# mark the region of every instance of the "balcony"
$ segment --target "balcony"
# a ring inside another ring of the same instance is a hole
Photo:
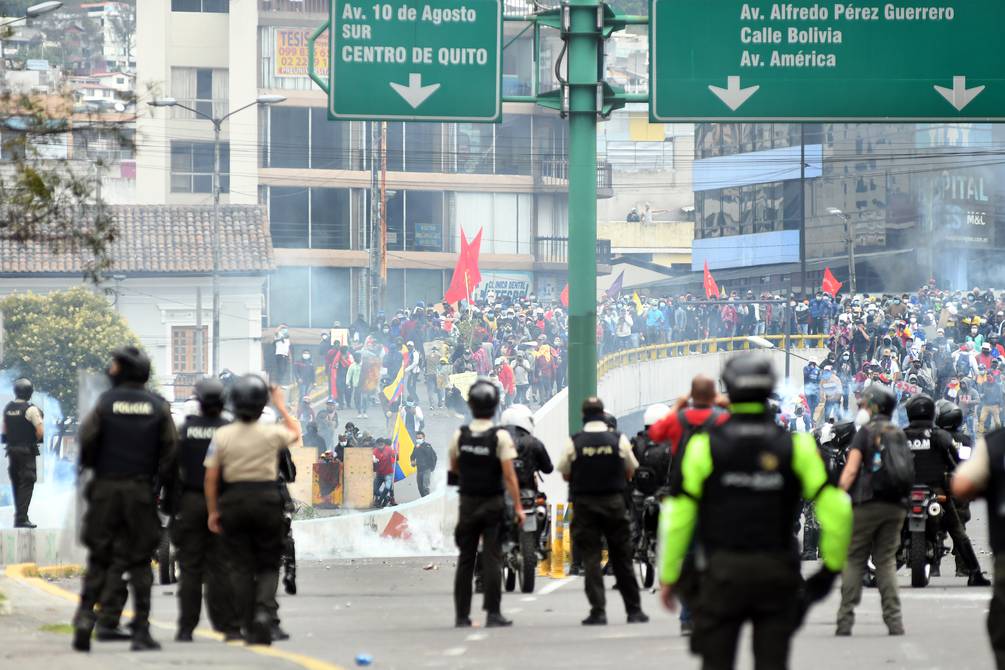
[[[564,265],[568,264],[568,237],[535,237],[535,259],[537,263]],[[597,266],[609,266],[611,262],[611,241],[606,239],[597,239],[596,244]]]
[[[553,186],[568,187],[568,160],[563,159],[545,159],[540,162],[540,179],[543,184]],[[608,199],[614,197],[613,184],[613,168],[610,163],[598,160],[596,172],[597,199]]]
[[[260,13],[278,13],[298,15],[306,15],[315,16],[322,15],[326,16],[329,14],[330,0],[259,0],[259,9]]]

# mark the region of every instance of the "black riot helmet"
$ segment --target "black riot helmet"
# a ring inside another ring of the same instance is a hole
[[[498,406],[500,398],[498,388],[490,381],[486,379],[477,379],[469,389],[468,394],[467,403],[475,419],[490,419],[494,414]]]
[[[607,426],[610,431],[617,431],[618,427],[618,421],[616,417],[612,414],[604,411],[602,420]]]
[[[748,402],[765,403],[773,391],[776,379],[770,360],[762,355],[750,353],[736,355],[727,362],[722,373],[722,379],[725,385],[731,403],[744,403]]]
[[[20,378],[15,381],[13,387],[15,398],[27,401],[32,397],[34,389],[31,381],[26,378]]]
[[[868,411],[872,417],[880,416],[891,417],[896,405],[896,398],[892,391],[884,385],[879,383],[872,383],[862,393],[860,405]]]
[[[203,416],[210,417],[215,417],[221,415],[224,405],[224,397],[225,391],[223,383],[219,380],[215,378],[204,378],[197,383],[195,387],[195,394],[200,406],[201,411]]]
[[[931,396],[923,393],[919,393],[914,395],[906,401],[905,406],[906,412],[910,421],[915,421],[933,423],[936,415],[935,403]]]
[[[265,381],[257,375],[248,374],[237,379],[229,392],[234,414],[239,420],[250,423],[258,420],[269,400],[269,388]]]
[[[963,413],[959,406],[949,400],[941,399],[936,404],[936,412],[935,423],[938,428],[951,432],[958,431],[963,422]]]
[[[149,358],[137,347],[129,345],[115,349],[111,353],[112,364],[108,367],[108,375],[114,385],[129,383],[143,385],[149,380],[151,365]]]

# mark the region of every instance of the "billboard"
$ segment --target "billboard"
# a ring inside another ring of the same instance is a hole
[[[273,65],[273,76],[278,77],[308,77],[308,39],[313,30],[304,28],[276,28],[273,32],[274,36],[273,41],[274,54]],[[322,77],[327,77],[328,71],[328,46],[327,33],[323,33],[315,44],[315,61],[317,74]]]

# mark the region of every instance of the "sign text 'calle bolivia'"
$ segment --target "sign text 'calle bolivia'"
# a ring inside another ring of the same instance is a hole
[[[1005,120],[1005,53],[999,36],[1005,23],[1005,3],[1000,0],[914,0],[894,0],[886,2],[759,2],[755,0],[652,0],[650,19],[652,120],[741,121],[859,120],[928,121],[962,119]]]

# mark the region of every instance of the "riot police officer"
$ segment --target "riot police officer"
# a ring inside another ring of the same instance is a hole
[[[17,528],[33,528],[37,527],[29,520],[28,513],[37,476],[36,469],[36,459],[39,454],[38,443],[42,442],[44,431],[42,410],[29,402],[34,390],[32,382],[24,377],[14,381],[14,391],[15,399],[5,407],[3,421],[3,440],[9,464],[8,469],[14,500],[15,513],[13,525]]]
[[[950,434],[934,425],[936,410],[934,399],[925,394],[915,394],[904,404],[910,424],[904,431],[914,457],[915,483],[924,485],[941,494],[946,493],[948,476],[956,467],[957,453]],[[948,503],[944,508],[944,521],[945,527],[953,541],[954,547],[966,568],[969,586],[991,586],[990,582],[983,575],[976,555],[960,519],[956,506]]]
[[[987,621],[987,627],[996,664],[999,670],[1005,669],[1005,429],[999,429],[978,440],[972,457],[957,469],[952,480],[951,489],[954,496],[967,502],[983,494],[987,501],[990,546],[994,556],[994,584]]]
[[[968,460],[973,447],[973,439],[964,429],[964,419],[962,411],[959,406],[949,400],[941,399],[936,404],[936,416],[935,423],[937,427],[949,433],[953,440],[959,460]]]
[[[482,564],[484,575],[484,596],[483,607],[487,612],[486,627],[501,627],[513,624],[501,614],[501,578],[502,574],[500,536],[505,517],[504,488],[512,498],[517,521],[522,527],[525,517],[520,500],[519,487],[513,461],[518,455],[510,433],[493,426],[492,420],[499,403],[499,390],[490,380],[478,379],[469,389],[467,403],[473,417],[472,421],[455,432],[449,446],[450,472],[456,476],[460,495],[458,519],[454,534],[459,553],[454,585],[455,627],[462,628],[471,627],[470,613],[473,578],[479,541],[482,541]]]
[[[625,490],[638,465],[627,437],[609,428],[605,420],[604,406],[600,398],[590,397],[583,402],[583,431],[572,436],[566,446],[557,468],[565,480],[570,482],[569,496],[575,507],[571,529],[574,550],[583,567],[586,594],[591,608],[589,616],[582,621],[583,625],[607,625],[606,601],[601,562],[602,541],[606,539],[611,567],[617,580],[617,585],[625,605],[628,623],[646,623],[650,618],[642,611],[638,583],[632,568],[631,528],[625,501]]]
[[[691,438],[683,457],[680,481],[672,481],[672,497],[665,500],[660,520],[663,542],[661,577],[664,603],[672,609],[682,562],[697,524],[698,553],[706,557],[698,588],[686,594],[694,611],[693,652],[702,655],[705,670],[733,668],[740,629],[745,621],[753,621],[756,667],[787,668],[790,641],[809,603],[824,597],[844,564],[851,531],[851,505],[848,495],[828,483],[825,468],[810,434],[790,434],[776,424],[767,401],[776,380],[769,360],[753,354],[740,354],[728,361],[722,374],[731,403],[729,420]],[[822,532],[823,568],[806,582],[802,597],[798,556],[791,525],[804,497],[814,501]]]
[[[671,462],[671,451],[669,443],[653,441],[649,436],[649,429],[668,415],[672,409],[662,402],[649,406],[644,413],[644,427],[633,440],[633,453],[639,465],[633,478],[633,484],[635,489],[644,495],[654,495],[669,483],[669,477]]]
[[[99,397],[96,407],[81,422],[79,433],[81,469],[93,470],[93,478],[86,491],[87,508],[84,515],[82,538],[88,554],[80,603],[74,619],[73,649],[89,652],[91,635],[95,624],[94,604],[115,597],[111,592],[119,582],[110,576],[116,569],[128,573],[133,597],[132,651],[155,650],[161,647],[149,634],[149,620],[152,581],[151,558],[160,541],[161,529],[155,501],[155,480],[159,474],[161,483],[171,482],[176,433],[168,404],[162,398],[144,389],[150,374],[150,360],[133,345],[114,350],[107,372],[113,387]]]
[[[224,408],[224,386],[218,379],[203,379],[194,387],[200,414],[187,416],[180,429],[177,462],[177,476],[174,489],[165,496],[172,508],[171,537],[177,550],[180,572],[178,594],[179,614],[176,641],[191,642],[193,632],[199,622],[203,589],[205,584],[207,612],[214,628],[224,634],[227,640],[240,639],[240,630],[232,610],[232,597],[229,586],[229,569],[225,560],[222,540],[208,529],[208,512],[204,493],[205,471],[204,463],[209,446],[217,429],[230,423],[221,416]]]
[[[208,511],[208,527],[215,533],[221,533],[232,567],[232,584],[238,620],[244,629],[245,640],[250,644],[271,645],[274,619],[273,602],[278,585],[284,534],[283,505],[278,482],[280,453],[300,438],[299,426],[286,408],[282,388],[271,388],[272,401],[284,425],[257,423],[270,399],[270,390],[263,379],[255,375],[244,375],[236,381],[229,393],[236,421],[216,430],[206,458],[205,493]]]
[[[514,441],[518,457],[513,462],[520,490],[538,491],[537,473],[549,474],[555,470],[545,445],[533,435],[534,427],[533,412],[525,405],[516,404],[506,409],[500,418],[500,423],[509,430]]]

